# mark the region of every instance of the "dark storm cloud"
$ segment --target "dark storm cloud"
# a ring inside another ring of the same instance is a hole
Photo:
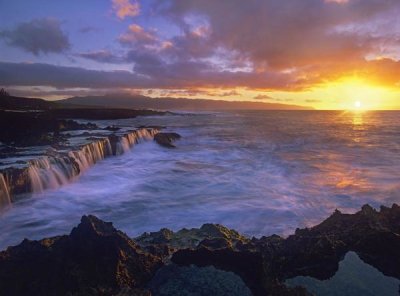
[[[21,48],[36,55],[43,53],[60,53],[68,49],[70,45],[68,38],[61,28],[60,23],[58,20],[51,18],[44,18],[40,19],[36,19],[26,22],[21,23],[13,29],[7,30],[3,30],[0,32],[0,36],[7,41],[9,45]]]

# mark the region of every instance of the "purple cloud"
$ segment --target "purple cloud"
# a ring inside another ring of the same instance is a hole
[[[70,48],[70,44],[67,35],[62,31],[60,23],[58,20],[51,18],[43,18],[41,19],[36,19],[26,22],[21,23],[11,30],[4,30],[0,32],[0,36],[7,41],[9,45],[21,48],[36,55],[43,53],[45,54],[50,53],[60,53]]]

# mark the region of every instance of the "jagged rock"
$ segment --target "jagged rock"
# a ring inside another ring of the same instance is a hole
[[[232,272],[240,277],[254,296],[263,295],[310,295],[303,287],[289,288],[283,283],[289,278],[300,276],[311,276],[322,280],[333,276],[338,269],[338,264],[347,252],[354,251],[367,263],[372,265],[388,276],[400,278],[400,207],[394,204],[391,208],[383,207],[378,211],[369,206],[364,206],[361,211],[354,214],[343,214],[336,210],[328,219],[315,227],[297,230],[294,234],[285,239],[276,235],[265,237],[248,239],[236,232],[220,225],[206,224],[199,229],[183,229],[177,232],[165,229],[152,233],[145,233],[133,241],[124,234],[114,229],[111,223],[105,223],[92,216],[82,218],[81,224],[71,232],[69,236],[56,237],[39,241],[25,241],[17,247],[11,247],[0,254],[0,292],[5,291],[5,295],[65,295],[69,293],[75,295],[150,295],[145,287],[153,287],[156,295],[165,288],[170,288],[172,284],[188,280],[187,274],[201,274],[207,278],[211,274],[189,266],[194,265],[201,268],[212,266],[217,269],[215,275],[221,275],[218,271]],[[163,266],[162,260],[169,265],[153,279],[156,270]],[[171,262],[182,267],[171,266]]]
[[[181,136],[179,134],[175,133],[157,133],[159,134],[155,135],[154,140],[160,145],[164,147],[171,148],[175,148],[176,146],[172,143],[176,140],[181,138]]]
[[[234,250],[227,241],[225,248],[217,248],[208,241],[200,244],[195,248],[180,250],[174,253],[172,257],[172,262],[182,265],[215,266],[223,270],[234,272],[241,276],[244,281],[252,291],[254,295],[307,295],[304,290],[290,290],[282,285],[285,279],[301,275],[314,277],[321,280],[331,278],[338,269],[338,263],[348,251],[356,251],[365,262],[377,268],[386,275],[400,278],[400,206],[394,205],[390,208],[382,207],[380,213],[367,205],[355,214],[343,214],[337,211],[322,223],[310,229],[298,229],[295,234],[283,239],[277,236],[266,237],[255,239],[243,244],[238,244]]]
[[[301,269],[304,275],[311,275],[321,280],[329,278],[337,269],[337,262],[349,251],[356,251],[364,261],[378,268],[386,275],[400,277],[400,235],[400,208],[395,204],[391,209],[385,208],[379,212],[367,205],[362,207],[362,210],[352,215],[348,214],[335,213],[320,224],[310,229],[291,236],[286,239],[283,254],[296,252],[296,256],[291,260],[287,260],[287,266],[283,267],[287,273],[296,269]],[[308,262],[309,268],[304,267],[305,262]]]
[[[249,241],[249,240],[234,230],[230,229],[218,224],[204,224],[201,228],[183,229],[177,232],[174,232],[165,228],[157,232],[145,233],[135,239],[136,242],[151,252],[155,252],[160,255],[163,254],[166,256],[170,255],[174,250],[189,248],[194,248],[202,244],[214,245],[215,249],[225,247],[227,243],[232,247]]]
[[[19,246],[11,247],[0,253],[0,290],[3,295],[117,295],[150,295],[145,289],[146,283],[152,278],[156,270],[162,266],[160,259],[143,251],[138,245],[123,233],[115,229],[112,224],[104,222],[93,216],[84,216],[78,227],[74,228],[69,236],[56,237],[39,241],[32,241],[24,240]]]

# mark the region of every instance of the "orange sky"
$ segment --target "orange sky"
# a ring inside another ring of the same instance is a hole
[[[128,93],[159,97],[178,97],[258,101],[293,104],[323,109],[352,109],[359,105],[358,109],[400,109],[400,0],[394,0],[210,0],[121,0],[70,2],[56,3],[50,0],[41,0],[37,3],[28,5],[24,0],[6,0],[0,2],[0,10],[11,12],[0,26],[0,85],[15,95],[40,97],[56,99],[80,95],[100,95],[112,93]]]

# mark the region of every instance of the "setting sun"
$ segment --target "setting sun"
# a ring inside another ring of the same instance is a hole
[[[326,84],[313,90],[315,97],[323,98],[320,103],[314,105],[319,109],[330,109],[353,110],[374,110],[391,109],[398,103],[398,98],[392,89],[377,85],[365,79],[349,77],[326,83]]]
[[[362,103],[360,101],[356,101],[354,104],[355,109],[360,109],[362,107]]]

